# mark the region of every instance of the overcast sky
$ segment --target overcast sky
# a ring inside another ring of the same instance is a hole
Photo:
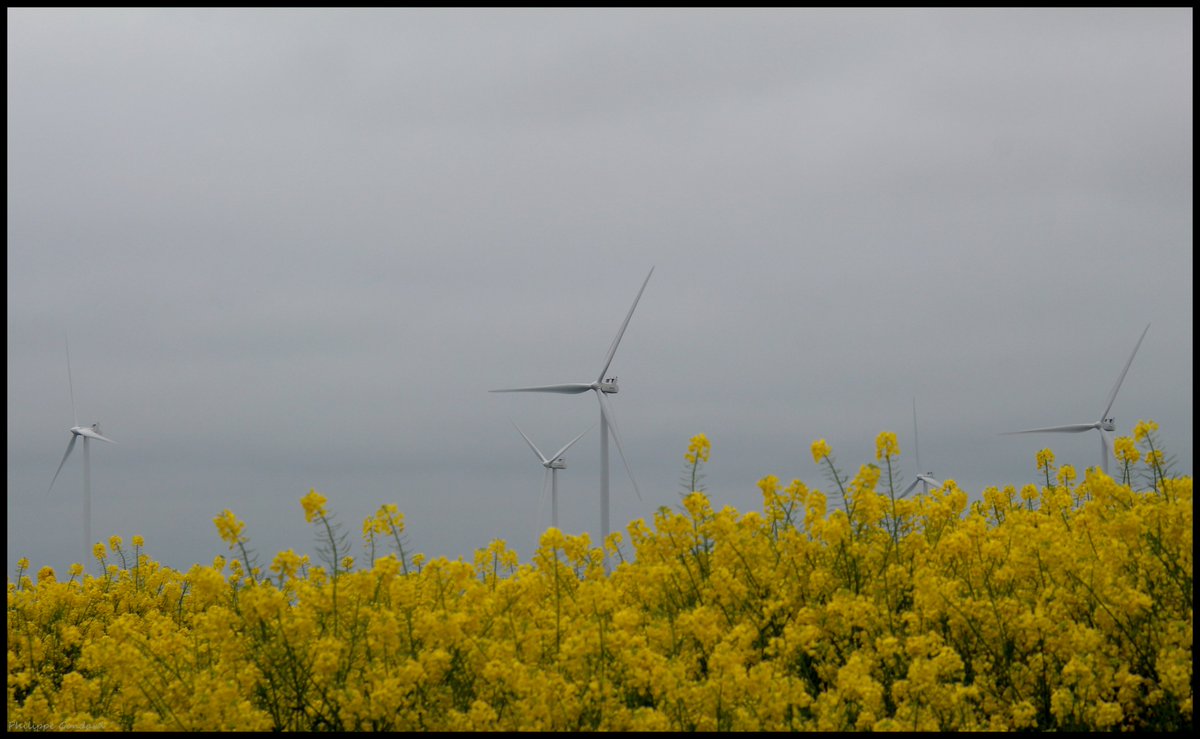
[[[715,505],[760,510],[756,481],[768,474],[829,490],[809,446],[824,437],[847,474],[872,461],[879,431],[898,433],[904,481],[913,479],[913,398],[923,467],[978,496],[986,486],[1036,482],[1035,451],[1047,447],[1080,471],[1101,461],[1098,433],[1001,436],[1000,431],[1095,421],[1145,325],[1152,323],[1112,408],[1120,435],[1151,418],[1182,474],[1193,466],[1193,10],[918,10],[8,9],[8,150],[8,570],[19,556],[60,568],[82,558],[83,458],[79,444],[49,493],[73,425],[65,346],[69,342],[77,416],[120,443],[91,445],[93,540],[142,534],[152,557],[179,569],[227,552],[211,520],[227,507],[241,518],[264,567],[279,549],[315,552],[299,499],[316,487],[358,547],[361,521],[386,502],[405,512],[413,550],[457,559],[501,537],[527,559],[551,517],[540,465],[508,420],[515,420],[547,455],[599,420],[593,395],[488,394],[490,388],[592,381],[646,274],[655,268],[610,369],[621,388],[610,400],[641,500],[612,448],[612,529],[679,502],[688,438],[703,431],[713,443],[703,482]],[[559,478],[560,524],[567,533],[600,532],[598,426],[571,449]]]

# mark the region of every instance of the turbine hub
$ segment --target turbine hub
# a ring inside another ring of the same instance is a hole
[[[614,394],[618,393],[618,386],[616,377],[606,379],[599,383],[599,390],[607,394]]]
[[[1102,420],[1100,426],[1104,431],[1113,432],[1115,431],[1115,418],[1107,418]]]
[[[551,461],[547,466],[547,468],[552,469],[565,469],[566,467],[565,459],[561,457]]]

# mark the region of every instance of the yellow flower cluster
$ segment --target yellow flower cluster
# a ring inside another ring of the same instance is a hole
[[[1036,455],[1036,459],[1037,469],[1047,471],[1053,466],[1055,459],[1053,452],[1049,448],[1038,451]]]
[[[236,517],[230,510],[226,509],[217,517],[212,520],[217,528],[221,539],[232,549],[236,545],[245,541],[242,532],[244,528],[244,522],[240,521]]]
[[[306,521],[311,523],[315,517],[326,517],[326,511],[325,506],[327,498],[313,489],[311,489],[309,493],[302,498],[301,501],[305,514]]]
[[[1117,437],[1114,441],[1114,453],[1117,459],[1125,464],[1135,464],[1141,460],[1141,454],[1137,447],[1134,439],[1130,437]]]
[[[348,555],[332,573],[287,549],[273,559],[270,578],[246,578],[243,563],[218,557],[211,566],[174,572],[142,554],[130,568],[111,567],[101,579],[72,566],[70,582],[57,581],[46,567],[32,583],[25,559],[8,592],[8,721],[13,726],[104,730],[393,731],[1012,731],[1186,731],[1193,723],[1192,479],[1159,479],[1153,488],[1138,491],[1092,468],[1080,482],[1065,465],[1056,485],[988,488],[975,504],[951,481],[931,492],[893,501],[878,492],[880,468],[864,464],[849,486],[850,506],[827,511],[825,494],[797,480],[785,487],[774,474],[762,478],[763,511],[718,510],[704,492],[689,492],[678,511],[665,507],[596,548],[588,538],[548,529],[528,564],[499,540],[475,552],[471,561],[391,554],[358,564]],[[394,506],[384,506],[364,523],[364,530],[397,538],[404,521]],[[223,512],[216,524],[224,542],[247,540],[233,513]],[[324,497],[312,490],[302,501],[306,518],[326,516]],[[877,454],[899,453],[882,434]],[[814,459],[829,456],[823,441],[813,445]]]
[[[1139,420],[1135,425],[1133,432],[1135,440],[1140,442],[1146,439],[1149,435],[1158,430],[1158,424],[1152,421]]]
[[[701,433],[694,436],[690,439],[688,450],[684,457],[689,464],[694,464],[708,461],[711,445],[705,434]]]
[[[900,452],[896,435],[892,432],[881,432],[876,439],[876,460],[882,460],[886,457],[898,456]]]

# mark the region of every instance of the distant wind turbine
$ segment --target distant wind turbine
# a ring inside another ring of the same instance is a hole
[[[83,437],[84,472],[84,558],[82,562],[85,566],[91,555],[92,544],[90,530],[91,514],[90,473],[90,454],[89,441],[93,439],[115,444],[115,441],[102,435],[99,424],[95,422],[89,426],[80,426],[77,418],[71,373],[68,342],[67,347],[67,365],[73,415],[75,425],[70,428],[71,437],[64,455],[47,491],[49,493],[72,451],[77,439]]]
[[[601,464],[601,546],[609,533],[609,464],[608,439],[611,434],[635,490],[640,500],[640,491],[627,462],[611,409],[604,395],[618,393],[617,379],[605,377],[638,302],[654,270],[652,266],[609,349],[603,366],[595,381],[588,383],[576,383],[491,390],[488,392],[540,392],[566,394],[578,394],[594,390],[600,406]]]
[[[913,402],[914,447],[914,450],[918,472],[913,482],[905,489],[901,495],[903,497],[912,491],[918,483],[924,483],[924,492],[927,494],[931,485],[938,489],[944,484],[932,477],[933,472],[919,472],[922,468],[919,455],[919,444],[917,432],[917,425],[915,401],[915,396]]]
[[[573,445],[587,433],[590,428],[576,437],[549,458],[544,455],[514,421],[511,422],[532,449],[542,465],[551,474],[552,488],[552,524],[555,528],[559,528],[558,519],[557,494],[557,471],[566,468],[566,462],[562,455]],[[545,473],[543,473],[543,493],[544,491],[544,479]]]
[[[1112,407],[1119,389],[1150,326],[1148,322],[1111,391],[1105,408],[1102,413],[1099,421],[1086,424],[1075,424],[1051,427],[1038,428],[1012,432],[1002,432],[1008,434],[1063,432],[1074,433],[1098,429],[1100,437],[1103,471],[1109,474],[1109,457],[1112,451],[1113,441],[1109,434],[1115,430],[1115,419],[1109,416]]]

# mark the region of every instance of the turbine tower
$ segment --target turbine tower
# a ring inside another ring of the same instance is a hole
[[[99,424],[95,422],[89,426],[79,426],[76,412],[70,364],[68,342],[67,347],[67,365],[73,415],[75,425],[69,430],[72,435],[62,459],[47,491],[49,493],[72,451],[77,439],[82,438],[84,462],[83,476],[84,488],[84,558],[81,563],[85,565],[89,561],[92,546],[90,530],[91,508],[90,477],[90,440],[95,439],[109,443],[116,443],[115,441],[102,435]]]
[[[1109,434],[1115,430],[1115,419],[1109,416],[1112,407],[1119,389],[1150,326],[1149,322],[1144,329],[1111,391],[1105,408],[1097,422],[1084,424],[1073,424],[1060,426],[1039,428],[1010,432],[1002,432],[1006,434],[1044,433],[1056,432],[1077,433],[1095,429],[1099,431],[1102,454],[1102,467],[1105,474],[1109,474],[1109,459],[1113,446],[1113,440]]]
[[[557,471],[566,468],[566,462],[562,455],[584,435],[590,428],[576,437],[552,456],[548,458],[544,455],[540,451],[515,422],[510,420],[533,451],[541,463],[550,473],[552,482],[552,524],[555,528],[559,528],[558,519],[557,496]],[[544,479],[545,473],[543,473],[543,493],[544,491]]]
[[[601,547],[609,535],[609,459],[608,442],[610,433],[637,494],[641,500],[640,491],[626,459],[613,414],[604,396],[618,392],[616,377],[606,377],[620,342],[643,292],[654,270],[652,266],[608,351],[603,365],[596,379],[589,383],[575,383],[490,390],[489,392],[538,392],[568,394],[579,394],[594,390],[600,407],[601,491]]]
[[[933,472],[921,472],[922,467],[920,462],[919,453],[919,443],[918,439],[915,400],[914,396],[913,401],[914,448],[918,473],[913,482],[905,489],[901,495],[903,497],[913,490],[918,483],[924,483],[924,492],[927,494],[931,485],[938,488],[944,484],[932,477]]]

